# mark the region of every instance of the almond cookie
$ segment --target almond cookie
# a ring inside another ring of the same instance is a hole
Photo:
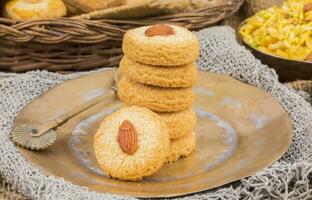
[[[197,37],[193,33],[186,29],[178,26],[168,25],[159,25],[147,26],[134,29],[128,31],[124,36],[122,48],[125,55],[132,60],[137,62],[146,64],[150,65],[163,66],[173,66],[184,65],[193,62],[198,58],[199,54],[199,43]]]
[[[146,176],[154,174],[163,164],[168,156],[170,148],[170,142],[167,128],[160,119],[157,114],[145,108],[133,106],[135,107],[125,107],[117,111],[109,116],[103,121],[94,138],[94,150],[97,161],[103,170],[110,176],[123,180],[129,180],[134,181],[139,180]]]
[[[124,103],[129,106],[140,106],[145,107],[157,112],[174,112],[184,110],[192,106],[195,96],[192,88],[164,88],[153,86],[146,85],[135,82],[131,80],[126,77],[122,77],[118,85],[118,95],[121,100]]]
[[[189,155],[195,150],[196,144],[196,137],[194,132],[192,132],[181,138],[175,140],[171,140],[170,152],[168,157],[167,158],[167,162],[169,163],[177,161],[180,157],[185,157]]]
[[[167,67],[147,65],[130,60],[127,56],[124,56],[120,63],[119,68],[121,75],[123,75],[134,81],[145,84],[163,87],[168,87],[172,88],[179,87],[190,87],[194,85],[196,81],[197,75],[197,67],[195,62],[180,66]]]
[[[160,118],[167,126],[169,134],[170,139],[177,139],[182,137],[192,132],[195,127],[196,123],[196,114],[193,108],[192,107],[185,110],[177,112],[163,113],[158,113],[160,117]]]

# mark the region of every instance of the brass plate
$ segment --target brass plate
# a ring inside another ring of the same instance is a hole
[[[20,148],[21,153],[32,163],[49,175],[54,175],[78,185],[85,186],[96,191],[130,195],[141,197],[168,197],[189,194],[209,189],[229,183],[251,175],[276,161],[286,151],[292,140],[292,128],[288,115],[274,98],[260,89],[243,83],[226,76],[205,72],[199,72],[199,79],[195,89],[197,96],[195,106],[198,117],[198,121],[196,129],[197,137],[197,150],[188,157],[171,164],[164,165],[160,171],[140,182],[127,182],[115,180],[105,176],[98,166],[93,154],[92,145],[92,138],[102,119],[109,113],[120,107],[121,103],[116,96],[109,98],[96,106],[74,118],[58,129],[58,137],[56,143],[46,151],[40,152],[31,151]],[[30,103],[20,112],[15,121],[15,126],[29,121],[40,122],[50,119],[94,97],[107,91],[111,86],[113,78],[113,71],[103,71],[66,82],[50,90]]]

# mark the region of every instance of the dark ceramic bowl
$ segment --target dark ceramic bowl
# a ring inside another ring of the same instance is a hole
[[[259,59],[262,63],[267,65],[272,68],[274,68],[279,76],[279,79],[284,82],[293,81],[300,79],[303,80],[308,80],[312,79],[312,62],[293,60],[288,59],[265,53],[258,50],[251,46],[246,42],[244,41],[242,36],[238,33],[240,39],[253,54],[255,57]],[[242,25],[246,23],[245,22],[244,20],[240,25],[238,31],[239,31]]]

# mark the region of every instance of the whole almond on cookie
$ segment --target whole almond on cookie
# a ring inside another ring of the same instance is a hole
[[[171,26],[163,24],[157,24],[155,25],[154,25],[150,27],[145,31],[145,35],[149,37],[158,36],[165,36],[174,35],[175,33],[174,29]]]
[[[121,125],[119,129],[118,140],[120,147],[124,153],[131,155],[135,153],[138,147],[138,139],[137,134],[133,125],[130,121],[126,120],[124,120]]]

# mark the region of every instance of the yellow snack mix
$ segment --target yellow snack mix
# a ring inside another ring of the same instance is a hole
[[[312,0],[288,0],[281,6],[274,6],[265,10],[260,11],[250,18],[246,20],[246,23],[241,26],[240,33],[244,41],[253,47],[264,53],[270,54],[289,59],[295,60],[308,61],[312,62]]]

